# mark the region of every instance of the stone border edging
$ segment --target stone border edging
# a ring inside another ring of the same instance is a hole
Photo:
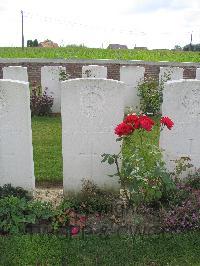
[[[161,61],[155,61],[133,60],[123,60],[103,59],[67,59],[37,58],[0,58],[0,63],[6,64],[13,63],[43,63],[41,64],[48,63],[59,63],[78,64],[76,63],[83,64],[109,64],[130,65],[150,65],[167,66],[188,67],[200,67],[200,61],[199,63],[195,62],[181,62]]]

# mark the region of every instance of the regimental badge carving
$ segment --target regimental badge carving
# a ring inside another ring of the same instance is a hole
[[[188,91],[183,98],[182,105],[186,110],[185,110],[188,114],[192,116],[196,116],[200,115],[200,90],[198,89],[191,89],[191,91]]]
[[[82,114],[90,118],[94,118],[100,116],[103,110],[104,106],[104,97],[103,92],[99,89],[101,88],[94,87],[96,88],[86,88],[81,91],[81,103],[80,101],[81,106]]]

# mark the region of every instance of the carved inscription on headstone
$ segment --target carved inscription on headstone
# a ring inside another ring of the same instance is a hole
[[[184,108],[185,109],[184,112],[191,115],[192,116],[196,116],[200,114],[200,89],[196,88],[197,89],[191,88],[191,90],[187,92],[186,93],[183,97],[182,101],[182,105]]]
[[[103,111],[104,105],[104,97],[103,93],[100,88],[95,87],[93,88],[88,88],[82,89],[80,93],[81,97],[80,98],[82,113],[88,117],[94,117],[101,116],[101,112]]]
[[[111,174],[115,172],[114,165],[108,167],[107,165],[101,163],[103,153],[119,153],[120,149],[120,143],[116,142],[116,137],[114,134],[114,126],[120,123],[124,115],[124,83],[118,81],[102,79],[87,78],[85,79],[76,79],[62,82],[61,96],[62,98],[61,106],[62,124],[62,137],[63,171],[64,179],[63,181],[65,194],[72,192],[76,193],[81,191],[82,181],[84,179],[92,180],[100,187],[107,189],[114,189],[118,188],[118,181],[114,178],[108,177],[108,174]]]

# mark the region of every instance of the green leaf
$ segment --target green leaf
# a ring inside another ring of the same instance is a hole
[[[108,163],[111,165],[115,162],[114,158],[110,156],[108,159]]]
[[[104,154],[100,156],[104,157],[101,162],[106,162],[107,161],[109,156],[111,155],[107,154],[104,153]]]

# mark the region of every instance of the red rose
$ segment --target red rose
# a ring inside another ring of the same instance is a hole
[[[142,114],[139,118],[140,129],[141,128],[142,128],[146,130],[147,131],[151,131],[154,124],[155,124],[153,120],[147,116],[143,115]]]
[[[71,230],[71,235],[75,235],[79,233],[79,228],[77,227],[73,227]]]
[[[124,135],[128,135],[132,133],[134,129],[132,125],[127,124],[123,122],[121,124],[117,125],[117,127],[115,129],[115,134],[116,134],[120,137]]]
[[[134,128],[134,129],[138,129],[139,127],[139,117],[137,115],[131,114],[129,115],[127,115],[123,122],[127,124],[131,124]]]
[[[168,117],[162,117],[160,121],[160,123],[164,125],[165,127],[166,125],[168,129],[171,129],[172,128],[174,124],[172,120]]]

